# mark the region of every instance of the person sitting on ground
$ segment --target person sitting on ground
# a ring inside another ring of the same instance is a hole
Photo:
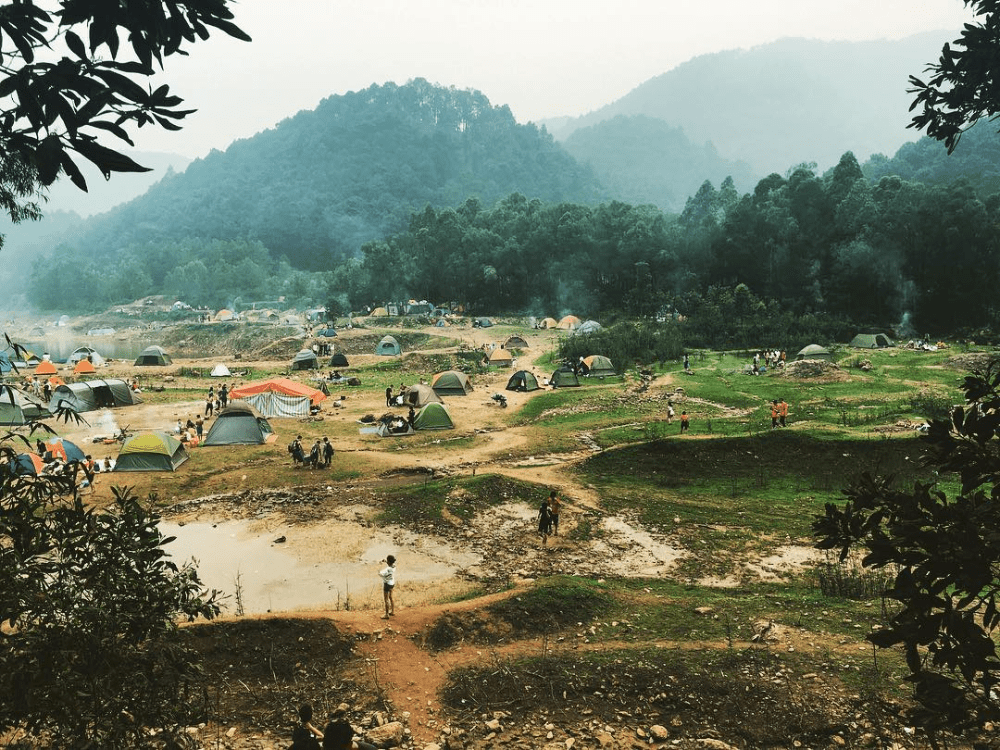
[[[324,734],[310,723],[314,714],[311,704],[306,703],[299,708],[299,722],[293,730],[291,750],[320,750],[320,740],[324,740]]]
[[[324,750],[375,750],[375,746],[362,741],[354,741],[354,729],[344,717],[335,718],[324,728],[324,737],[322,746]]]

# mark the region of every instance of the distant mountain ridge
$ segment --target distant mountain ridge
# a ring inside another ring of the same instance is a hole
[[[746,50],[733,50],[699,56],[639,85],[617,101],[581,117],[540,120],[558,141],[567,141],[574,131],[623,115],[645,115],[681,128],[693,143],[711,143],[722,158],[747,162],[757,174],[780,173],[801,162],[816,162],[821,170],[834,166],[845,151],[853,151],[860,161],[875,153],[894,153],[904,142],[916,140],[920,134],[906,127],[910,121],[908,75],[919,75],[929,62],[938,58],[942,46],[954,33],[944,31],[920,34],[896,41],[830,42],[802,39],[785,39]]]

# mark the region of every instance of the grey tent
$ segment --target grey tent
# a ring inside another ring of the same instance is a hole
[[[528,371],[520,370],[510,377],[506,386],[506,390],[525,392],[535,391],[540,389],[537,379],[534,374]]]
[[[123,379],[109,379],[107,380],[92,380],[60,385],[55,388],[49,403],[49,409],[55,409],[67,405],[79,413],[105,408],[128,406],[141,403],[141,399]]]
[[[382,437],[397,437],[414,434],[414,429],[406,420],[398,419],[391,423],[384,422],[380,422],[375,433]]]
[[[805,347],[798,352],[796,356],[796,360],[814,359],[827,360],[833,360],[833,355],[829,350],[816,344],[812,344]]]
[[[494,325],[491,319],[484,317],[478,317],[473,320],[473,327],[488,328]]]
[[[154,345],[146,348],[134,362],[134,366],[161,366],[173,364],[171,358],[162,347]]]
[[[105,364],[105,358],[91,347],[81,346],[74,350],[67,359],[67,363],[74,364],[84,359],[89,359],[93,365],[98,366]]]
[[[572,368],[564,365],[559,368],[555,371],[550,379],[550,384],[554,387],[577,387],[581,385],[577,375]]]
[[[441,372],[434,376],[431,386],[435,393],[439,395],[457,395],[464,396],[471,392],[473,388],[468,376],[463,372],[451,370]]]
[[[206,435],[203,445],[210,446],[244,444],[263,444],[274,441],[274,432],[267,420],[256,412],[249,404],[242,400],[238,400],[229,404],[226,408],[222,409]]]
[[[395,338],[391,335],[387,335],[382,338],[376,347],[375,354],[383,356],[396,356],[401,355],[401,347]]]
[[[412,406],[416,408],[420,408],[430,403],[442,403],[440,396],[429,386],[421,384],[409,386],[403,399],[404,405]]]
[[[343,353],[337,352],[332,355],[329,362],[329,366],[334,367],[348,367],[349,365],[348,359],[346,357]]]
[[[594,333],[602,328],[601,324],[593,320],[588,320],[578,326],[574,332],[574,335],[585,335]]]
[[[13,365],[12,360],[9,354],[0,351],[0,375],[5,374],[9,372],[13,369]]]
[[[333,327],[327,327],[316,331],[315,336],[320,337],[331,338],[339,336],[336,331]]]
[[[132,436],[124,442],[114,468],[113,472],[148,471],[173,471],[189,458],[182,443],[172,436],[162,432],[147,432]]]
[[[850,341],[850,346],[854,348],[859,348],[870,349],[892,347],[894,344],[885,334],[879,333],[873,334],[858,334]]]
[[[35,400],[27,394],[9,385],[0,385],[0,425],[22,425],[32,420],[50,417],[51,413],[43,404]]]
[[[319,369],[319,364],[318,356],[310,349],[303,349],[296,354],[291,363],[291,370]]]

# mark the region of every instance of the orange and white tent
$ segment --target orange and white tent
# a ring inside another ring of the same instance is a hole
[[[243,399],[265,417],[296,417],[309,416],[311,407],[319,403],[327,397],[322,391],[286,378],[274,378],[267,380],[249,384],[233,389],[229,394],[230,399]]]

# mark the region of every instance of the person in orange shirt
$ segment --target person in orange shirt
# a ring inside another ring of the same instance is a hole
[[[786,401],[782,398],[780,403],[778,404],[779,420],[781,427],[786,427],[786,418],[788,414],[789,406]]]
[[[682,411],[680,419],[680,433],[682,434],[689,430],[689,417],[686,412],[687,411]]]
[[[778,400],[774,399],[771,403],[771,408],[772,430],[778,428],[779,424],[779,409]]]

